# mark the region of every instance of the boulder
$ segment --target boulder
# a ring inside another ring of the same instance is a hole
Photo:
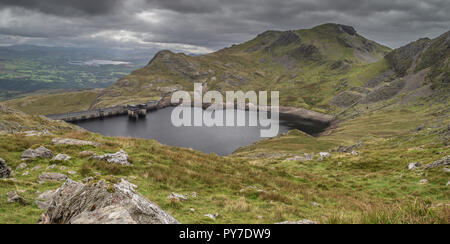
[[[38,208],[43,210],[47,210],[50,205],[51,202],[54,194],[55,192],[55,190],[49,190],[39,195],[35,201],[35,203],[38,207]]]
[[[413,162],[415,163],[411,163],[408,165],[408,169],[411,170],[413,170],[418,168],[422,166],[422,163],[418,162],[419,163]]]
[[[65,154],[59,154],[55,156],[51,161],[57,161],[61,162],[70,160],[71,158],[71,157]]]
[[[52,143],[56,145],[69,145],[82,146],[86,146],[86,145],[98,147],[100,144],[95,142],[89,141],[80,140],[76,139],[64,138],[54,138],[53,140],[52,138]]]
[[[19,203],[23,205],[27,205],[28,204],[26,200],[22,197],[15,191],[7,193],[7,201],[10,203]]]
[[[22,155],[22,160],[33,160],[36,158],[52,158],[53,156],[53,152],[48,149],[42,146],[38,147],[40,148],[34,149],[27,149]]]
[[[11,175],[12,171],[11,170],[7,165],[5,161],[1,157],[0,160],[0,178],[7,178]]]
[[[450,155],[444,157],[440,160],[438,160],[432,163],[425,167],[425,170],[438,167],[443,166],[450,165]]]
[[[41,216],[40,223],[45,224],[121,224],[126,223],[149,224],[178,224],[178,221],[155,204],[151,202],[135,191],[136,186],[123,179],[119,184],[109,184],[103,181],[95,183],[84,184],[68,179],[54,194],[50,205],[47,211]]]
[[[185,195],[172,192],[172,193],[168,195],[167,199],[170,200],[171,200],[174,199],[172,200],[184,201],[189,199],[189,197]]]
[[[109,163],[117,164],[122,165],[131,165],[131,164],[128,160],[128,155],[125,151],[121,150],[119,152],[112,154],[99,155],[95,155],[91,158],[93,159],[101,161],[105,161]]]
[[[69,178],[66,175],[58,173],[44,173],[39,176],[39,180],[43,182],[46,181],[63,181]]]
[[[124,207],[118,206],[119,207],[113,206],[106,206],[108,207],[101,208],[91,212],[84,212],[76,216],[71,220],[71,224],[138,224],[132,217],[128,211]]]

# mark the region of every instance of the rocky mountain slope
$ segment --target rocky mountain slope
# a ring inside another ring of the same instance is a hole
[[[391,50],[361,36],[351,27],[335,24],[326,24],[307,30],[285,31],[268,31],[261,34],[251,41],[202,56],[193,57],[180,53],[176,54],[169,51],[161,51],[153,58],[147,66],[121,79],[114,85],[103,92],[98,98],[94,106],[99,107],[109,106],[119,103],[135,103],[158,97],[165,93],[179,89],[192,90],[195,82],[206,83],[209,90],[225,91],[230,90],[280,90],[281,104],[287,106],[293,106],[326,111],[330,109],[329,98],[339,90],[341,86],[350,85],[361,85],[365,82],[359,78],[369,79],[386,70],[389,66],[384,62],[379,62]]]

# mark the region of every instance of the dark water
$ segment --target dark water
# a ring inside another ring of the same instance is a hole
[[[225,155],[230,154],[240,147],[249,145],[261,139],[260,134],[260,130],[266,128],[261,126],[253,127],[248,126],[242,127],[176,127],[171,124],[171,115],[173,108],[165,108],[147,114],[146,118],[137,120],[131,120],[126,116],[120,116],[107,118],[103,120],[90,120],[77,122],[75,124],[88,130],[94,132],[107,136],[133,137],[138,138],[154,139],[166,145],[190,148],[207,153],[215,153],[219,155]],[[319,133],[326,127],[306,121],[300,121],[296,118],[280,115],[279,126],[279,134],[288,132],[293,129],[298,129],[312,135]],[[250,112],[246,111],[246,118],[248,119],[250,113],[255,116],[257,112]]]

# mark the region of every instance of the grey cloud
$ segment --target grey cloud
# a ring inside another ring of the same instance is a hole
[[[36,10],[45,13],[59,15],[63,16],[66,15],[101,15],[109,13],[116,9],[121,5],[122,1],[120,0],[0,0],[0,6],[6,6],[19,7]]]
[[[392,47],[396,47],[425,36],[434,37],[448,30],[450,25],[450,5],[448,0],[363,0],[359,1],[349,0],[174,0],[101,0],[94,1],[45,0],[36,1],[14,0],[0,0],[0,10],[8,10],[14,21],[3,19],[0,12],[0,35],[7,36],[14,36],[13,41],[22,36],[31,42],[35,39],[44,40],[50,43],[73,43],[77,45],[126,45],[147,46],[151,48],[157,48],[166,44],[188,44],[187,49],[201,47],[215,50],[229,45],[246,41],[266,30],[271,29],[283,30],[308,28],[325,23],[332,22],[355,26],[359,33],[373,40]]]

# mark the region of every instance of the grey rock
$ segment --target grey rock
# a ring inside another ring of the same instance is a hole
[[[184,201],[189,199],[188,196],[185,195],[172,192],[172,193],[168,195],[167,199],[170,200],[171,200],[174,199],[172,200]]]
[[[111,186],[103,181],[86,185],[69,179],[55,192],[51,203],[47,211],[41,216],[40,223],[45,224],[99,224],[103,223],[114,224],[126,223],[149,224],[178,224],[178,221],[155,204],[151,202],[135,191],[136,186],[122,179],[120,183]]]
[[[76,139],[64,138],[54,138],[53,140],[52,138],[52,143],[56,145],[67,145],[82,146],[86,146],[86,145],[98,147],[100,144],[95,142],[89,141],[80,140]]]
[[[35,201],[35,203],[38,207],[38,208],[43,210],[47,210],[50,205],[51,202],[54,194],[55,192],[55,190],[49,190],[39,195]]]
[[[23,176],[28,176],[29,175],[29,171],[25,171],[22,175]]]
[[[277,223],[275,224],[320,224],[317,222],[305,219],[303,220],[301,220],[296,222],[288,221]]]
[[[443,166],[450,165],[450,155],[448,155],[444,157],[440,160],[438,160],[432,163],[425,167],[425,170],[438,167]]]
[[[128,211],[124,207],[118,206],[119,207],[113,206],[108,206],[96,210],[91,212],[84,212],[76,216],[71,220],[71,224],[138,224],[132,217]]]
[[[363,144],[362,142],[358,142],[357,144],[350,146],[346,147],[348,146],[340,146],[337,150],[337,152],[344,153],[352,153],[350,152],[354,151],[364,145]]]
[[[121,150],[119,152],[112,154],[99,155],[95,155],[91,158],[93,159],[101,161],[105,161],[109,163],[117,164],[122,165],[131,165],[131,164],[128,160],[128,155],[125,151]]]
[[[48,149],[42,146],[36,149],[27,149],[22,155],[22,160],[33,160],[36,158],[51,158],[53,157],[53,153]]]
[[[76,173],[76,171],[68,171],[68,174],[73,175],[77,174]]]
[[[422,166],[422,163],[418,162],[419,163],[413,162],[415,163],[411,163],[408,165],[408,169],[411,170],[413,170],[418,168]]]
[[[58,173],[44,173],[40,175],[39,178],[40,181],[63,181],[69,178],[66,175]]]
[[[448,168],[443,168],[443,171],[446,173],[450,173],[450,169]]]
[[[23,132],[27,138],[28,137],[37,136],[37,137],[42,136],[48,136],[53,134],[46,130],[42,131],[27,131]]]
[[[72,158],[71,157],[65,154],[59,154],[55,156],[51,161],[60,161],[58,162],[68,161]]]
[[[26,200],[22,197],[15,191],[7,193],[7,201],[10,203],[19,203],[23,205],[27,205],[28,204]]]
[[[7,166],[6,162],[1,157],[0,159],[0,178],[6,178],[10,177],[11,173],[12,173],[11,169]]]

